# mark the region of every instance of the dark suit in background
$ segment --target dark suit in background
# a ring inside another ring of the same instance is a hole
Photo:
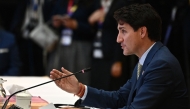
[[[0,29],[0,75],[3,76],[19,76],[20,74],[20,69],[21,63],[19,58],[19,54],[16,42],[14,35],[2,29]]]
[[[184,22],[183,29],[184,27],[183,31],[184,37],[183,36],[184,45],[183,43],[185,51],[184,55],[185,61],[185,67],[184,65],[186,73],[185,75],[186,75],[187,86],[188,84],[189,96],[190,94],[190,42],[189,44],[190,40],[190,4],[187,9],[188,14],[187,12],[186,17],[184,20]],[[189,99],[189,103],[190,105],[190,101]]]

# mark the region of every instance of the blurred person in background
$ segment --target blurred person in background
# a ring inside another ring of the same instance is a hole
[[[52,1],[46,1],[44,5],[44,9],[48,9],[46,8],[49,7],[49,11],[44,12],[46,21],[51,20],[52,24],[52,27],[56,30],[60,37],[59,43],[57,45],[54,51],[49,55],[47,69],[47,75],[49,75],[49,71],[54,68],[59,69],[63,66],[73,72],[75,72],[86,67],[90,67],[91,65],[90,55],[91,51],[92,39],[93,39],[92,28],[88,21],[88,18],[91,14],[93,12],[97,9],[96,6],[97,5],[96,0],[56,0]],[[77,78],[82,82],[89,84],[90,80],[90,73],[87,73],[83,75],[77,75]]]
[[[187,54],[185,45],[186,46],[187,46],[184,39],[188,33],[189,32],[185,32],[185,28],[186,22],[185,22],[188,15],[188,0],[175,0],[173,5],[171,9],[170,18],[168,24],[167,22],[167,27],[166,31],[164,35],[163,42],[170,50],[179,61],[182,67],[186,81],[188,81],[188,79],[190,79],[188,76],[190,72],[188,72],[188,68],[186,61],[188,60],[186,56]]]
[[[15,36],[11,33],[5,30],[4,29],[1,25],[2,20],[0,18],[0,75],[3,76],[20,76],[20,68],[21,64],[19,56],[19,54],[16,41],[15,38]]]
[[[16,37],[16,38],[18,45],[20,55],[22,64],[21,69],[21,75],[24,76],[44,76],[45,74],[43,59],[43,49],[30,38],[29,37],[30,32],[36,27],[39,19],[38,16],[37,11],[40,4],[41,3],[39,2],[43,0],[17,0],[17,3],[15,7],[13,17],[11,21],[10,30]],[[28,15],[29,17],[27,18],[26,16]],[[27,10],[31,10],[27,12]]]
[[[122,0],[99,0],[99,2],[100,8],[93,12],[89,19],[90,24],[97,28],[97,30],[95,34],[96,35],[93,42],[92,57],[92,64],[91,79],[90,86],[100,89],[109,90],[116,90],[126,82],[131,76],[132,70],[135,65],[136,61],[134,56],[123,56],[121,47],[120,46],[116,41],[117,36],[118,32],[117,27],[117,23],[113,17],[113,15],[114,11],[123,6],[128,5],[135,3],[135,0],[128,1]]]

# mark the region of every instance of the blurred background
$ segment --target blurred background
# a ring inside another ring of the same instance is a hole
[[[132,71],[138,60],[136,56],[123,56],[120,45],[116,43],[117,32],[117,24],[113,17],[113,14],[115,10],[125,5],[129,5],[135,3],[150,3],[160,15],[163,20],[162,41],[178,59],[181,65],[187,85],[190,91],[190,0],[0,0],[0,76],[49,76],[49,72],[54,68],[60,70],[62,66],[71,71],[76,72],[86,67],[92,67],[91,73],[82,75],[83,76],[77,75],[79,81],[97,88],[108,90],[116,90],[126,82],[131,76]]]

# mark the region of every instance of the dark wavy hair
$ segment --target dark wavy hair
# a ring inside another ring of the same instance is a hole
[[[119,9],[114,12],[114,17],[119,24],[122,24],[127,23],[136,31],[141,27],[145,26],[146,27],[148,32],[148,36],[150,40],[157,41],[161,40],[161,36],[162,28],[161,30],[162,22],[160,16],[158,14],[153,8],[150,4],[131,4],[133,5],[126,6]]]

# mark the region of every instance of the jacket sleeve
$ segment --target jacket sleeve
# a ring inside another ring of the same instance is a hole
[[[174,96],[173,93],[178,93],[179,95],[175,95],[176,97],[176,99],[180,99],[180,95],[181,97],[180,93],[184,91],[183,77],[180,73],[179,75],[179,69],[176,69],[172,68],[172,64],[170,63],[164,62],[164,60],[159,60],[161,61],[156,61],[154,62],[146,68],[148,70],[144,71],[142,78],[139,79],[139,85],[138,82],[136,88],[134,91],[134,98],[130,104],[128,105],[126,109],[154,109],[161,108],[159,109],[165,108],[167,109],[167,104],[171,102],[172,104],[177,106],[178,104],[179,103],[175,104],[174,102],[175,98],[172,98],[171,100],[170,96]],[[174,62],[173,62],[173,63],[177,64]]]
[[[93,107],[104,108],[121,108],[126,105],[126,104],[129,94],[131,87],[131,82],[129,79],[128,82],[122,87],[117,91],[109,91],[99,90],[95,88],[89,87],[89,85],[87,91],[87,95],[84,101],[81,102],[81,105]]]

